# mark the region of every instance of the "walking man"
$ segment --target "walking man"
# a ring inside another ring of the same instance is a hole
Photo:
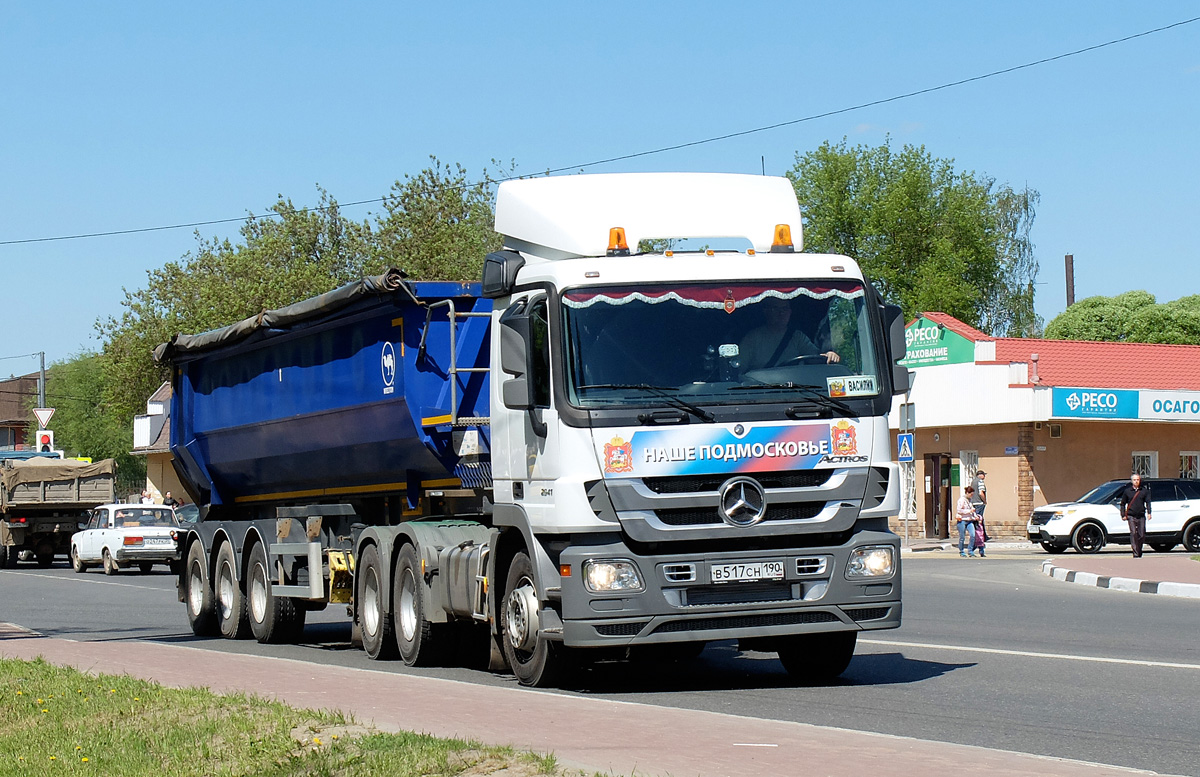
[[[987,502],[985,478],[986,472],[979,470],[971,485],[974,489],[974,493],[970,501],[981,518],[984,514]]]
[[[1141,475],[1137,473],[1132,473],[1130,485],[1126,486],[1121,493],[1121,518],[1129,524],[1130,536],[1133,557],[1140,558],[1142,554],[1145,535],[1146,522],[1152,518],[1151,495],[1149,486],[1142,483]]]

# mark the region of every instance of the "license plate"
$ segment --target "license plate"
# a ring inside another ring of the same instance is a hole
[[[169,538],[155,538],[146,538],[144,542],[146,545],[165,546],[173,544],[173,541]]]
[[[766,580],[780,580],[784,578],[784,564],[781,560],[742,563],[727,563],[715,564],[711,566],[711,579],[713,583],[736,582]]]

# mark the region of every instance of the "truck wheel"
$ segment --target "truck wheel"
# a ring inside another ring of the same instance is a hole
[[[78,547],[76,546],[72,546],[71,551],[71,563],[73,570],[77,573],[82,573],[86,571],[89,566],[83,562],[79,554]]]
[[[832,682],[845,671],[853,657],[857,638],[857,631],[794,635],[782,638],[778,650],[779,659],[791,677],[805,685],[820,685]]]
[[[251,631],[258,642],[265,644],[292,642],[297,640],[304,629],[305,611],[297,607],[293,599],[274,596],[270,584],[271,578],[264,546],[256,542],[251,552],[246,584],[247,590],[247,607]]]
[[[522,685],[534,687],[545,687],[554,683],[562,671],[565,658],[563,647],[544,638],[540,633],[540,604],[534,580],[533,564],[528,554],[522,551],[515,555],[509,567],[500,616],[504,654],[513,673]]]
[[[224,542],[217,553],[215,586],[216,600],[216,611],[220,632],[226,639],[243,639],[249,636],[249,623],[246,611],[246,598],[238,582],[236,572],[236,559],[230,542]]]
[[[102,555],[102,564],[105,575],[111,576],[117,574],[119,568],[113,559],[108,548],[104,548]]]
[[[53,564],[55,555],[53,552],[47,553],[43,553],[36,554],[36,559],[37,563],[40,568],[50,568]]]
[[[1077,527],[1073,535],[1072,546],[1080,553],[1090,554],[1099,552],[1105,546],[1105,532],[1098,524],[1091,522],[1086,522]]]
[[[137,565],[141,574],[149,574],[152,570],[153,566],[153,562],[141,562]]]
[[[400,656],[408,666],[429,666],[437,657],[437,651],[434,625],[428,621],[425,615],[425,603],[422,595],[420,577],[420,565],[415,548],[410,544],[405,544],[400,551],[394,576],[395,582],[393,597],[394,628]]]
[[[189,623],[195,636],[212,636],[218,633],[214,599],[209,579],[205,553],[200,542],[194,542],[189,549],[184,570],[184,585]]]
[[[384,582],[377,548],[372,545],[364,550],[358,567],[357,606],[364,649],[368,657],[375,660],[393,658],[398,651],[391,618],[383,602]]]
[[[19,555],[19,548],[16,546],[5,546],[1,549],[4,553],[2,560],[3,562],[2,566],[7,569],[16,569]]]

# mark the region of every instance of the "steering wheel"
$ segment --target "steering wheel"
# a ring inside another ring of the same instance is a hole
[[[823,354],[810,354],[806,355],[802,355],[786,361],[784,364],[822,364],[827,363],[827,357]]]

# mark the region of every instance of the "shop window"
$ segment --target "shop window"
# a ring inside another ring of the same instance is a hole
[[[1150,477],[1154,478],[1158,477],[1158,451],[1134,451],[1132,454],[1132,461],[1131,472],[1142,475],[1144,477]]]
[[[1200,479],[1200,452],[1192,451],[1180,451],[1180,472],[1179,477],[1185,479]]]

